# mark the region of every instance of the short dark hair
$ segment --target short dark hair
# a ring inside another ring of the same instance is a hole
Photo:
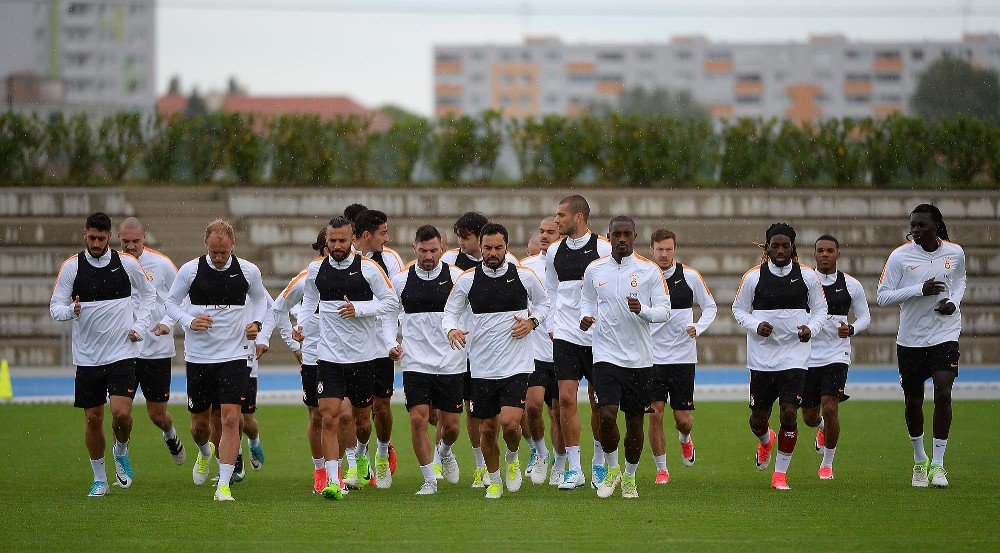
[[[832,241],[835,245],[839,251],[839,242],[837,238],[832,235],[828,234],[824,234],[819,237],[814,243],[814,247],[820,241]]]
[[[95,229],[101,231],[106,231],[110,232],[112,229],[112,220],[110,216],[103,212],[94,212],[87,217],[85,224],[85,229]]]
[[[326,237],[326,230],[325,228],[319,232],[317,236],[316,242],[311,246],[314,251],[321,252],[327,246]]]
[[[669,239],[673,239],[676,247],[677,239],[675,233],[667,229],[663,228],[659,228],[654,231],[651,236],[651,240],[650,245],[652,246],[659,242]]]
[[[387,215],[383,212],[376,210],[367,210],[360,213],[354,220],[354,234],[356,238],[360,238],[363,234],[366,231],[374,234],[381,225],[387,223],[388,219]]]
[[[609,233],[611,228],[615,223],[624,222],[630,223],[635,229],[635,221],[630,216],[620,215],[613,218],[609,223]]]
[[[588,202],[582,195],[574,194],[562,199],[558,205],[567,204],[571,214],[582,213],[585,220],[589,219],[590,211],[590,207]]]
[[[335,216],[329,221],[328,226],[335,229],[342,228],[346,226],[351,226],[351,221],[345,217],[341,216]]]
[[[423,225],[416,230],[414,242],[417,243],[434,239],[442,240],[442,236],[436,226],[432,225]]]
[[[498,223],[487,223],[482,228],[479,234],[479,239],[481,243],[484,236],[499,234],[503,236],[505,244],[509,244],[509,234],[506,228],[502,225]]]
[[[465,212],[456,222],[453,227],[453,231],[460,237],[465,237],[471,235],[480,236],[483,229],[489,222],[486,216],[479,212]]]
[[[359,215],[363,212],[369,210],[365,205],[358,203],[354,203],[347,206],[344,210],[343,215],[349,222],[353,224]]]

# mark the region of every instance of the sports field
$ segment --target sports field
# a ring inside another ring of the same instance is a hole
[[[189,453],[183,468],[172,464],[158,432],[145,417],[144,406],[137,406],[131,449],[136,481],[128,491],[114,487],[106,498],[86,498],[92,476],[82,441],[83,416],[80,410],[64,405],[0,405],[0,506],[0,550],[144,550],[339,551],[577,551],[997,551],[1000,547],[995,524],[1000,498],[996,460],[1000,450],[1000,401],[957,401],[946,461],[951,487],[944,489],[910,487],[911,451],[903,423],[901,402],[851,401],[842,407],[843,432],[835,465],[836,481],[817,480],[819,457],[812,449],[813,431],[800,425],[799,444],[788,475],[792,491],[770,490],[770,471],[755,471],[752,455],[756,441],[746,428],[747,406],[734,402],[702,402],[696,414],[697,465],[683,468],[673,433],[668,432],[668,462],[673,480],[667,486],[653,486],[653,463],[647,448],[641,463],[638,500],[598,499],[590,488],[565,493],[527,480],[520,491],[491,502],[470,487],[471,456],[464,433],[456,447],[464,474],[458,486],[441,482],[437,496],[415,497],[421,478],[409,444],[408,416],[397,405],[394,439],[400,463],[391,490],[366,489],[352,493],[342,502],[329,502],[311,493],[312,467],[304,435],[305,411],[303,406],[263,405],[259,412],[267,464],[232,488],[237,503],[221,504],[212,501],[213,487],[191,484],[192,444],[184,429],[190,420],[182,407],[172,409]],[[583,461],[590,463],[590,443],[584,443]]]

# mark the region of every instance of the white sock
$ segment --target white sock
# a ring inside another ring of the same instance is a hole
[[[94,476],[94,481],[107,482],[106,468],[105,463],[105,459],[101,458],[102,459],[90,460]]]
[[[248,445],[251,447],[260,446],[261,444],[260,435],[258,434],[259,435],[255,438],[248,438]]]
[[[119,442],[116,439],[113,449],[113,455],[118,456],[122,456],[127,455],[128,451],[128,444]]]
[[[681,432],[678,432],[678,437],[679,441],[681,444],[685,444],[691,441],[691,436],[689,432],[689,434],[685,434]]]
[[[609,452],[604,453],[605,460],[606,464],[609,469],[618,466],[618,450],[616,450]]]
[[[582,471],[581,465],[580,452],[580,446],[567,446],[566,448],[568,459],[569,466],[569,470]]]
[[[440,442],[437,446],[433,448],[433,453],[432,464],[440,464],[441,462],[441,455],[439,450],[440,444]]]
[[[771,442],[770,431],[769,429],[765,434],[761,436],[757,436],[761,443],[765,445],[769,444]]]
[[[940,439],[934,438],[932,442],[932,465],[941,466],[943,467],[943,461],[948,440],[946,439]]]
[[[377,451],[376,453],[378,457],[384,458],[388,456],[389,444],[388,442],[384,442],[377,440]]]
[[[638,463],[632,463],[626,462],[625,474],[630,477],[634,477],[637,471]]]
[[[490,477],[490,483],[493,484],[501,484],[502,486],[502,480],[500,474],[500,470],[491,473],[489,473]]]
[[[314,470],[319,470],[324,468],[325,463],[325,459],[323,457],[319,458],[312,458],[314,465]]]
[[[329,484],[335,486],[339,486],[339,474],[340,460],[327,460],[325,463],[328,479]]]
[[[667,471],[666,453],[662,455],[658,455],[653,457],[656,467],[658,471]]]
[[[511,463],[518,460],[518,450],[510,451],[512,450],[507,449],[505,459],[507,463]]]
[[[775,467],[774,472],[779,473],[786,473],[790,463],[792,457],[792,453],[785,453],[779,451],[776,457],[775,463]]]
[[[477,469],[481,469],[486,466],[485,459],[481,448],[473,448],[473,452],[477,468]]]
[[[601,466],[606,464],[606,454],[600,442],[595,439],[594,442],[594,452],[592,464],[594,466]]]
[[[347,448],[345,451],[345,456],[348,469],[356,467],[357,463],[356,461],[357,455],[355,449],[351,448]]]
[[[565,453],[563,454],[556,453],[552,471],[557,472],[564,472],[565,470],[567,460],[567,456]]]
[[[911,436],[910,438],[913,449],[914,463],[923,463],[927,461],[927,456],[924,447],[924,435],[922,434],[916,437]]]
[[[832,468],[836,448],[829,448],[823,447],[823,459],[821,463],[821,467],[828,467]]]
[[[450,455],[452,455],[451,446],[447,444],[442,441],[435,450],[436,458],[436,462],[441,462],[441,459]]]
[[[421,465],[420,468],[422,474],[425,482],[431,483],[436,482],[435,474],[434,473],[433,464],[429,464],[425,465]]]
[[[220,463],[219,468],[219,479],[218,486],[224,486],[222,485],[228,486],[230,483],[232,475],[234,471],[235,465],[231,464]]]
[[[534,451],[536,448],[535,442],[533,438],[526,434],[522,435],[523,440],[527,443],[530,449],[530,450]]]
[[[355,447],[355,452],[357,456],[367,455],[368,451],[368,442],[362,442],[358,440]]]
[[[162,432],[163,438],[165,440],[172,439],[176,439],[177,437],[176,429],[172,426],[169,431],[170,432]]]
[[[203,457],[208,457],[212,455],[210,442],[205,442],[207,443],[197,446],[199,451]]]
[[[818,428],[820,431],[825,432],[825,419],[821,418]]]

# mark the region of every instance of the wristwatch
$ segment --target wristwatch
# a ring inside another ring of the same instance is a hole
[[[536,317],[530,317],[528,320],[532,321],[534,324],[534,328],[536,329],[538,328],[540,324]]]
[[[852,324],[848,324],[849,330],[849,336],[853,336],[855,333],[855,328]]]

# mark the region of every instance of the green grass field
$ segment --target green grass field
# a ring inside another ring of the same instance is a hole
[[[696,414],[697,465],[683,468],[673,434],[668,432],[670,485],[653,486],[653,462],[647,449],[640,465],[639,500],[598,499],[589,487],[568,493],[526,482],[520,491],[493,502],[483,499],[483,490],[471,490],[471,454],[464,433],[456,448],[464,473],[455,487],[442,482],[437,496],[415,497],[421,478],[409,444],[408,417],[399,405],[393,439],[400,457],[392,489],[354,491],[342,502],[329,502],[311,493],[312,467],[304,434],[304,407],[263,405],[258,412],[266,454],[266,466],[232,488],[238,502],[223,505],[212,501],[213,487],[191,484],[192,445],[185,428],[190,419],[182,407],[172,411],[190,452],[185,467],[173,465],[157,431],[138,409],[131,447],[136,480],[128,491],[113,487],[108,498],[85,498],[92,476],[82,440],[83,412],[68,406],[0,405],[0,496],[4,521],[0,525],[0,550],[285,550],[498,551],[573,550],[808,551],[911,551],[998,550],[1000,541],[994,531],[1000,486],[995,470],[1000,432],[1000,402],[966,401],[956,403],[947,459],[951,488],[919,489],[910,487],[911,452],[901,417],[902,403],[851,401],[843,407],[844,434],[839,445],[834,482],[816,479],[819,456],[812,450],[813,430],[803,428],[789,474],[790,492],[770,490],[770,472],[757,472],[752,460],[755,442],[746,427],[747,408],[741,403],[701,403]],[[584,465],[589,464],[591,452],[585,430]]]

